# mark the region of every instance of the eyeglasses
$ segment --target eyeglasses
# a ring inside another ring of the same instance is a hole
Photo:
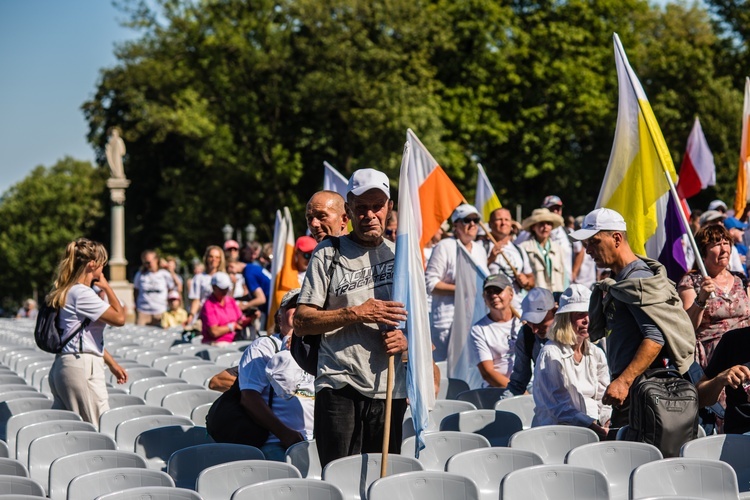
[[[311,257],[312,253],[308,252],[301,253],[304,258],[309,260]]]
[[[461,219],[456,220],[458,221],[456,222],[461,222],[464,224],[468,225],[472,223],[476,225],[478,225],[481,219],[476,217],[465,217]]]

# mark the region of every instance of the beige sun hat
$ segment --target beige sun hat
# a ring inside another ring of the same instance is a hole
[[[541,222],[550,222],[554,229],[562,225],[563,223],[563,219],[560,215],[552,213],[546,208],[539,208],[534,210],[533,210],[531,215],[522,221],[522,226],[524,230],[529,231],[532,226]]]

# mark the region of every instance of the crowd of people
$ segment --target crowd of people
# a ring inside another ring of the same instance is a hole
[[[481,292],[488,314],[471,327],[468,338],[473,364],[485,386],[505,388],[504,397],[532,393],[536,406],[533,425],[565,424],[588,427],[607,440],[628,423],[629,392],[636,379],[649,368],[668,367],[694,375],[702,407],[720,402],[723,414],[703,415],[704,423],[724,432],[750,432],[750,404],[742,385],[750,382],[750,354],[744,349],[750,323],[745,256],[744,221],[727,215],[724,203],[714,201],[706,212],[693,214],[691,220],[700,259],[705,263],[707,277],[692,269],[675,285],[659,262],[634,254],[628,242],[627,225],[620,213],[600,208],[579,219],[563,218],[563,201],[552,194],[522,222],[515,222],[506,208],[492,211],[486,226],[477,208],[461,204],[425,248],[425,286],[430,302],[430,327],[434,362],[447,361],[454,319],[458,251],[465,251],[486,276]],[[317,192],[308,202],[305,215],[309,233],[296,239],[293,260],[300,287],[285,294],[271,323],[275,330],[262,335],[269,312],[272,252],[269,246],[254,243],[244,252],[234,239],[206,249],[203,260],[184,286],[190,308],[182,308],[183,283],[173,264],[147,249],[134,283],[138,325],[199,327],[204,343],[220,345],[242,338],[254,339],[236,367],[216,375],[209,384],[213,389],[237,391],[241,415],[270,433],[261,447],[268,457],[281,460],[288,446],[315,436],[322,465],[346,455],[382,451],[386,423],[385,402],[389,356],[402,359],[408,344],[398,325],[407,319],[405,305],[393,301],[394,240],[398,230],[388,176],[372,168],[352,173],[345,197],[330,191]],[[104,349],[103,326],[123,324],[124,313],[101,272],[107,254],[99,244],[80,239],[70,245],[47,303],[62,309],[66,333],[81,330],[81,341],[57,358],[50,377],[56,406],[77,410],[90,422],[107,406],[102,397],[104,364],[123,381],[128,375]],[[402,419],[407,408],[405,364],[394,363],[389,451],[400,452]],[[288,350],[294,336],[318,344],[317,371],[312,375],[299,367]],[[243,422],[223,426],[225,440],[243,443]],[[70,370],[83,368],[92,374],[87,382],[72,379]]]

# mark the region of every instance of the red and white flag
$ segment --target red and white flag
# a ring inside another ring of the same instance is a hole
[[[677,191],[681,199],[687,199],[697,194],[708,186],[713,186],[716,182],[716,177],[714,160],[702,129],[698,118],[696,117],[692,130],[688,138],[686,152],[682,162],[679,174],[679,181],[677,185]]]

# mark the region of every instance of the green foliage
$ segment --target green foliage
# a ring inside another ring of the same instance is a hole
[[[78,237],[95,237],[103,216],[103,195],[105,188],[104,172],[89,163],[66,157],[49,168],[40,166],[33,170],[30,175],[7,191],[0,200],[0,278],[3,284],[3,294],[21,300],[38,292],[42,297],[51,284],[55,268],[67,243]]]

